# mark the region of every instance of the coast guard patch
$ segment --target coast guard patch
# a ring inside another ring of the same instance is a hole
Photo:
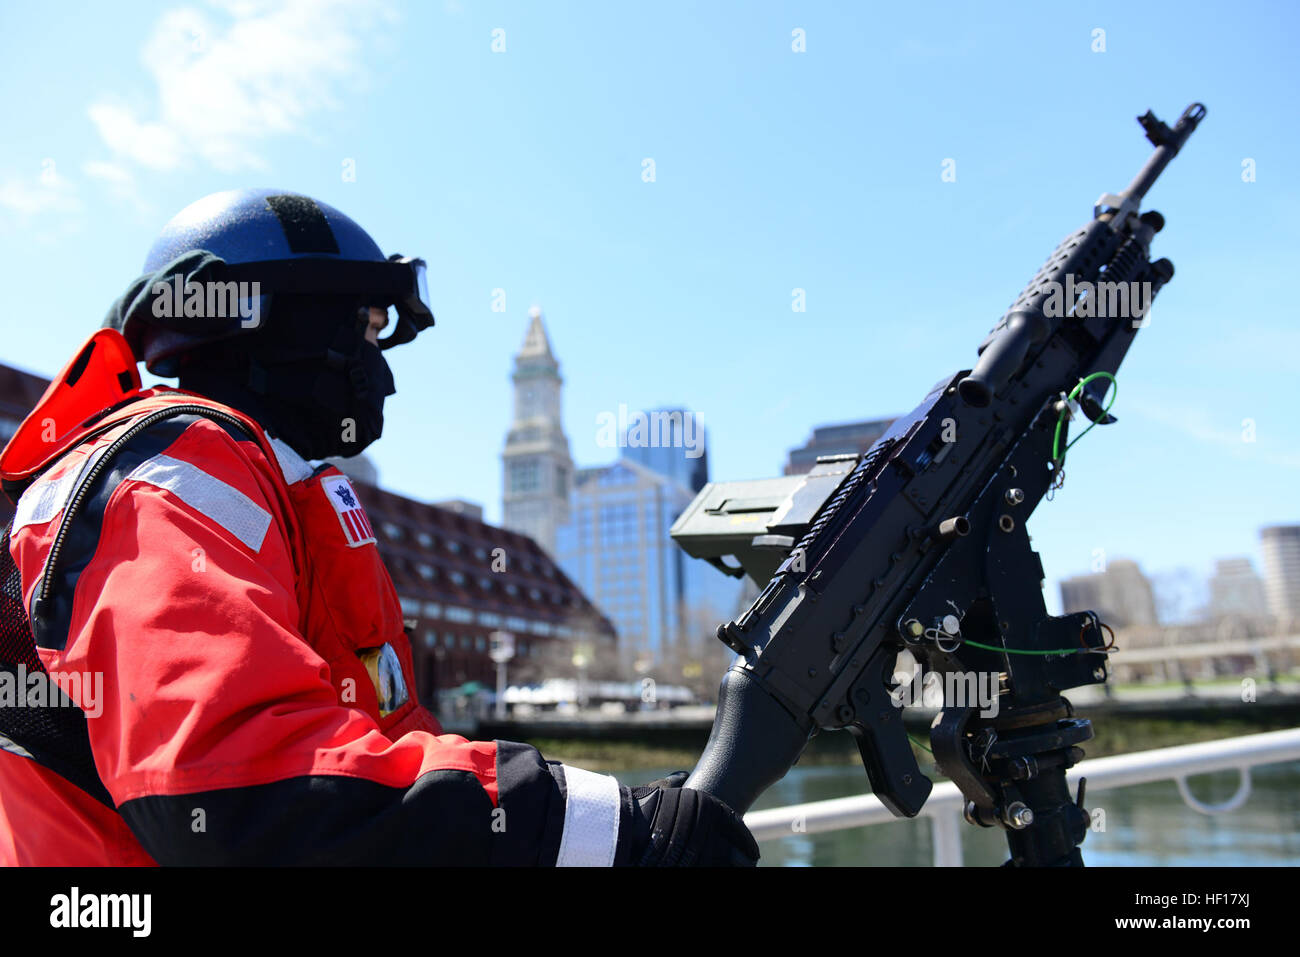
[[[347,477],[339,475],[326,477],[321,480],[321,487],[337,513],[349,547],[357,547],[376,542],[372,527]]]

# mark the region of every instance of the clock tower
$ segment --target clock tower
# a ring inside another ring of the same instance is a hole
[[[504,469],[503,494],[503,526],[530,536],[552,556],[555,551],[557,526],[567,521],[569,492],[573,469],[567,438],[562,428],[560,402],[562,379],[545,330],[540,309],[535,306],[529,311],[530,321],[523,345],[515,358],[512,380],[514,388],[513,418],[502,457]]]

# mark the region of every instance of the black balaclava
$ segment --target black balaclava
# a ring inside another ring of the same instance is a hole
[[[336,297],[276,296],[261,329],[205,346],[185,357],[179,372],[179,386],[244,411],[306,459],[357,455],[382,434],[384,397],[395,393],[392,375],[379,347],[365,339],[368,317],[363,300],[342,300]]]

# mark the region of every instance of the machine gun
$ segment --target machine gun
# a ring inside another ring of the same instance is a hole
[[[1205,115],[1200,103],[1190,105],[1172,129],[1149,112],[1138,119],[1156,150],[1124,193],[1102,195],[1090,222],[1064,239],[981,345],[975,368],[944,379],[863,454],[824,458],[804,477],[707,485],[675,523],[671,535],[691,556],[709,560],[731,575],[749,574],[763,590],[743,615],[718,627],[718,637],[739,655],[720,686],[717,713],[708,743],[686,786],[710,792],[742,813],[791,767],[818,729],[848,729],[854,734],[874,793],[898,816],[916,816],[930,793],[905,733],[894,676],[895,659],[903,649],[945,682],[945,701],[929,733],[937,766],[965,795],[968,822],[1006,829],[1013,866],[1083,865],[1079,850],[1088,826],[1082,783],[1076,800],[1067,791],[1066,770],[1084,756],[1078,745],[1094,736],[1090,721],[1076,716],[1062,691],[1107,680],[1107,628],[1092,611],[1051,617],[1043,604],[1043,568],[1026,532],[1026,520],[1049,490],[1060,484],[1072,407],[1096,425],[1114,422],[1103,401],[1154,297],[1175,272],[1168,259],[1150,260],[1150,244],[1165,222],[1158,212],[1138,212],[1144,196]],[[980,676],[996,683],[996,707],[983,707],[970,692]]]

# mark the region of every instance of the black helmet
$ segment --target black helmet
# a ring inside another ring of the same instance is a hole
[[[395,393],[392,376],[380,350],[409,341],[435,321],[428,303],[423,260],[385,256],[365,231],[339,211],[301,195],[265,189],[248,189],[212,194],[181,211],[166,226],[146,258],[145,271],[113,306],[104,324],[121,330],[135,355],[156,375],[180,377],[180,386],[238,407],[271,428],[304,458],[356,455],[382,433],[384,397]],[[366,338],[368,306],[395,307],[399,318],[390,335],[374,344]]]
[[[381,349],[404,343],[435,323],[428,299],[424,260],[394,256],[386,258],[372,238],[351,219],[330,206],[299,194],[267,189],[241,189],[212,194],[189,205],[169,221],[147,255],[143,273],[114,306],[104,324],[120,329],[136,354],[157,375],[176,375],[176,357],[204,344],[257,330],[261,322],[250,322],[246,317],[268,315],[275,295],[351,297],[377,306],[395,306],[399,317],[391,334],[379,342]],[[218,285],[229,291],[229,298],[217,296],[228,308],[191,311],[183,316],[160,306],[174,290],[176,303],[190,282],[211,289]]]

